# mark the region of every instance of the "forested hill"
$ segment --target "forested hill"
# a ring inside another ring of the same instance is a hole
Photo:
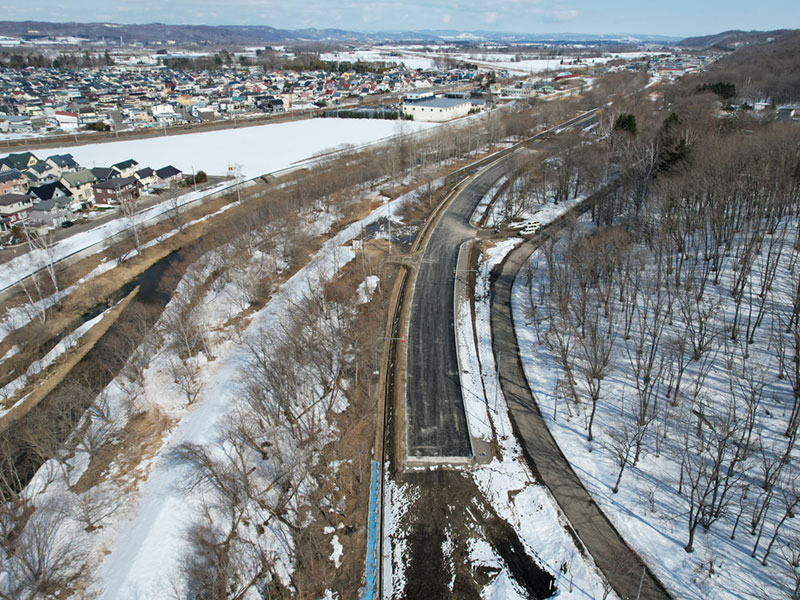
[[[800,30],[790,30],[783,33],[771,42],[741,46],[736,50],[710,66],[708,70],[686,82],[713,85],[723,81],[735,84],[735,97],[746,102],[765,100],[773,102],[777,105],[800,102]]]
[[[264,25],[244,26],[174,25],[156,23],[140,24],[86,23],[57,23],[26,21],[22,22],[0,21],[0,35],[31,39],[53,37],[75,37],[94,41],[104,39],[111,41],[122,39],[124,43],[137,42],[161,42],[169,40],[179,43],[240,44],[260,44],[277,42],[369,42],[400,40],[435,40],[436,36],[410,32],[402,32],[373,34],[333,29],[320,29],[310,28],[294,30],[279,29]]]
[[[731,30],[711,35],[690,37],[678,42],[679,46],[688,48],[707,49],[733,50],[744,45],[758,45],[768,43],[791,35],[797,33],[797,30],[793,30],[783,29],[784,30],[762,31],[751,31]]]

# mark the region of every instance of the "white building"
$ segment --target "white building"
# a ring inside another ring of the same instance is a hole
[[[414,92],[406,94],[406,101],[418,101],[422,100],[431,99],[435,97],[435,96],[432,90],[428,90],[424,91]]]
[[[402,111],[404,116],[411,117],[414,121],[442,122],[466,116],[472,108],[472,104],[469,99],[461,98],[434,98],[415,101],[407,101],[403,103]]]
[[[179,114],[175,112],[173,107],[169,104],[159,104],[151,106],[150,110],[153,117],[159,124],[172,124],[182,120],[182,118]]]
[[[78,113],[62,111],[56,111],[54,116],[57,121],[60,128],[65,131],[77,131],[79,124],[79,120]]]

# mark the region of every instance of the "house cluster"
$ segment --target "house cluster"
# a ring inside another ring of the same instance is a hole
[[[124,203],[137,200],[140,196],[178,185],[184,180],[180,170],[170,165],[155,170],[141,165],[132,158],[107,167],[82,168],[70,154],[53,155],[41,160],[30,152],[20,152],[0,159],[0,231],[7,231],[13,226],[25,223],[35,226],[57,227],[73,220],[76,212],[94,206],[117,206]]]
[[[678,79],[685,74],[699,72],[712,62],[718,59],[720,55],[700,55],[677,52],[671,53],[645,53],[640,56],[620,56],[617,60],[613,60],[598,69],[602,72],[609,71],[644,71],[657,78],[668,80]]]
[[[565,71],[552,78],[532,77],[523,80],[519,80],[508,85],[494,84],[489,89],[502,100],[520,100],[553,93],[558,90],[556,84],[561,81],[567,81],[585,76],[571,73],[573,72]]]
[[[391,67],[380,73],[362,72],[337,72],[321,70],[297,71],[292,70],[266,71],[262,66],[232,67],[204,71],[172,69],[161,64],[123,64],[111,66],[76,69],[41,68],[0,69],[0,133],[56,133],[108,127],[118,131],[136,128],[155,127],[223,119],[231,119],[301,108],[335,105],[343,101],[382,93],[410,91],[466,81],[478,81],[484,74],[467,70],[409,69],[402,66]]]

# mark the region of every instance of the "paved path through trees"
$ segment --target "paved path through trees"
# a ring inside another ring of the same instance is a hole
[[[642,579],[642,562],[636,553],[631,550],[585,489],[548,430],[524,375],[513,323],[512,307],[510,302],[512,286],[518,273],[536,247],[533,242],[526,242],[508,255],[494,284],[494,296],[491,306],[491,321],[493,345],[500,383],[507,402],[516,437],[522,445],[526,459],[540,481],[548,487],[580,539],[619,596],[624,599],[636,599],[641,581],[641,599],[663,600],[671,597],[647,568]]]

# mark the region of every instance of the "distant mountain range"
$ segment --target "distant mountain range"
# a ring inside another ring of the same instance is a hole
[[[618,43],[671,43],[679,41],[681,37],[643,34],[590,34],[566,32],[560,33],[543,33],[539,34],[480,31],[426,30],[422,30],[417,34],[429,35],[439,40],[450,41],[474,41],[518,42],[576,42],[580,43],[593,42]]]
[[[225,26],[146,24],[80,23],[56,23],[29,21],[18,22],[2,21],[0,25],[0,36],[29,39],[62,37],[114,42],[121,39],[124,43],[139,42],[148,43],[170,41],[180,44],[232,44],[261,45],[273,43],[298,43],[307,42],[330,43],[434,42],[499,42],[508,43],[537,42],[564,43],[568,42],[635,43],[669,43],[679,41],[679,37],[643,35],[561,33],[557,34],[528,34],[482,31],[463,31],[441,30],[367,32],[358,32],[335,29],[318,29],[312,28],[291,30],[262,26]]]
[[[710,35],[686,38],[677,43],[680,47],[693,48],[703,50],[711,49],[730,50],[734,50],[739,47],[749,45],[763,44],[778,40],[788,35],[797,33],[798,30],[786,30],[760,31],[750,31],[732,30]]]

